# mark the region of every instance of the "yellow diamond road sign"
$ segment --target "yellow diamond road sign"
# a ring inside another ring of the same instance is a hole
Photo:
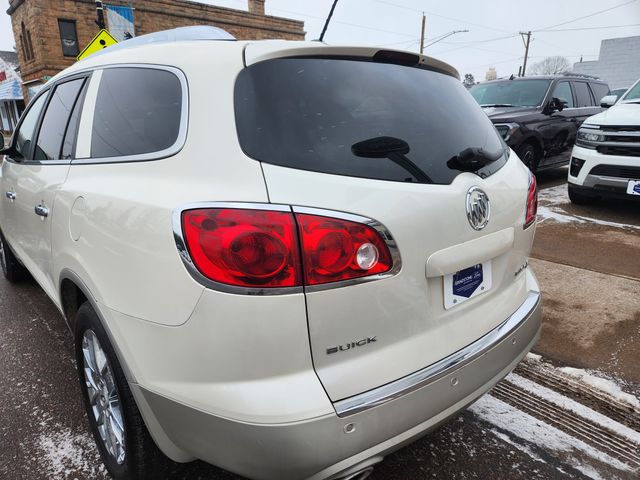
[[[82,51],[77,57],[77,60],[82,60],[95,53],[114,44],[118,43],[116,39],[105,29],[102,29]]]

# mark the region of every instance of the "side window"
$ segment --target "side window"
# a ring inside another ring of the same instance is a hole
[[[560,98],[567,101],[567,108],[574,108],[574,103],[570,85],[568,81],[561,81],[555,86],[552,97]]]
[[[162,151],[174,145],[179,136],[182,107],[182,89],[180,81],[175,74],[164,70],[132,67],[104,69],[97,95],[91,138],[91,158],[100,158],[129,156]]]
[[[75,158],[75,144],[78,132],[80,116],[83,104],[84,96],[86,92],[86,83],[75,102],[75,105],[71,114],[66,131],[62,147],[61,158],[65,160]]]
[[[85,80],[81,78],[57,85],[56,86],[42,121],[34,155],[34,160],[51,160],[60,158],[61,149],[70,116]]]
[[[586,82],[573,82],[574,87],[576,92],[576,97],[577,101],[576,108],[593,106],[593,101],[588,86]]]
[[[47,93],[42,93],[34,102],[27,111],[20,127],[16,135],[16,142],[14,147],[15,153],[14,157],[23,159],[28,157],[33,139],[34,138],[36,125],[41,112],[46,102]]]
[[[596,105],[600,105],[600,101],[604,96],[609,95],[609,88],[606,84],[596,83],[590,83],[591,90],[595,98]]]

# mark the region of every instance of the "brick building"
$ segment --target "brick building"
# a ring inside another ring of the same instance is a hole
[[[573,64],[573,72],[587,74],[596,76],[608,82],[610,89],[626,88],[630,87],[640,76],[640,36],[625,37],[602,40],[598,60],[592,61],[584,61]]]
[[[10,0],[7,12],[11,17],[19,60],[25,99],[36,91],[51,77],[76,61],[76,56],[90,41],[98,31],[96,23],[96,6],[94,0]],[[248,11],[231,9],[185,0],[110,0],[105,3],[108,12],[115,15],[106,16],[107,28],[116,27],[112,24],[119,18],[119,10],[127,10],[132,18],[132,35],[142,35],[156,31],[191,25],[210,25],[222,28],[239,39],[268,39],[272,38],[298,40],[305,39],[304,22],[265,15],[265,0],[248,0]]]

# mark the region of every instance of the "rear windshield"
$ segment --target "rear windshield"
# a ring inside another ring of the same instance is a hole
[[[506,161],[505,145],[488,118],[459,81],[450,76],[425,69],[363,60],[314,58],[290,58],[264,61],[244,69],[237,78],[235,93],[236,122],[240,144],[247,155],[259,161],[300,169],[349,176],[394,181],[449,184],[461,171],[455,161],[462,152],[470,148],[492,158],[492,162],[475,172],[483,177],[489,176],[503,166]]]

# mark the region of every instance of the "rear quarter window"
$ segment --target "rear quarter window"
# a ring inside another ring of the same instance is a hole
[[[108,68],[103,71],[97,95],[91,135],[91,158],[125,157],[164,151],[174,145],[179,138],[183,97],[181,81],[175,74],[166,70],[147,68],[121,67],[123,68]]]
[[[457,79],[445,74],[421,68],[369,61],[364,59],[312,58],[285,58],[263,61],[244,69],[237,78],[235,89],[236,124],[241,147],[248,156],[263,162],[299,169],[348,176],[404,182],[422,181],[407,166],[407,159],[436,184],[448,184],[461,172],[449,162],[468,147],[480,149],[498,159],[477,172],[482,176],[491,175],[506,163],[505,146],[489,119]],[[404,145],[400,153],[363,157],[356,145],[363,141],[393,138],[396,145]]]

